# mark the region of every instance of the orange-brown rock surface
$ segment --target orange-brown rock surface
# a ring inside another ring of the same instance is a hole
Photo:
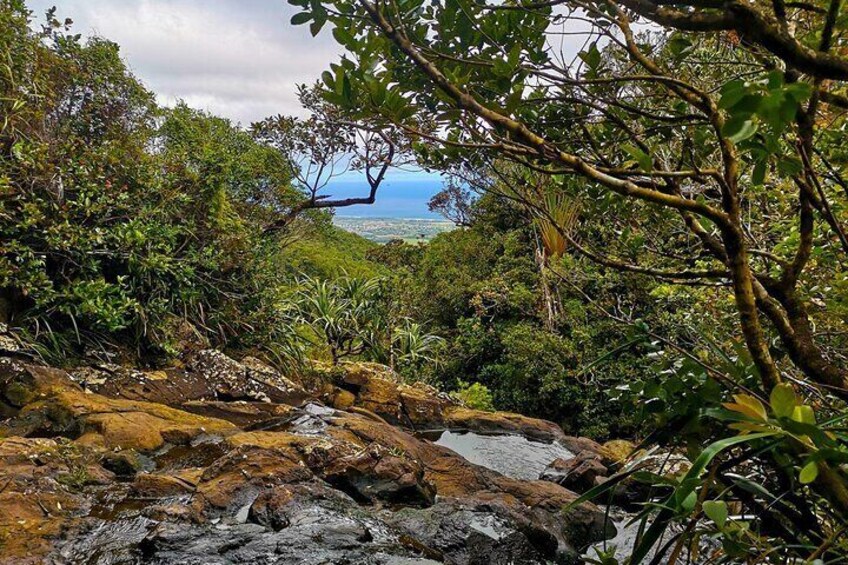
[[[229,383],[229,390],[249,390],[255,382],[245,363],[216,360],[215,396],[179,397],[178,371],[153,378],[153,382],[175,380],[168,388],[155,386],[146,391],[137,376],[123,381],[143,388],[120,390],[114,383],[86,384],[62,371],[0,358],[0,401],[9,416],[0,429],[0,563],[148,562],[153,563],[421,563],[477,563],[481,555],[493,563],[574,562],[580,547],[611,533],[601,510],[587,503],[562,513],[577,495],[551,482],[519,480],[465,460],[451,450],[413,435],[415,429],[447,428],[518,434],[533,440],[569,441],[556,425],[513,414],[479,412],[467,409],[426,387],[400,384],[386,370],[357,368],[333,384],[343,410],[300,401],[290,404],[280,397],[249,400],[243,394],[223,395],[220,383]],[[264,384],[283,382],[266,374]]]

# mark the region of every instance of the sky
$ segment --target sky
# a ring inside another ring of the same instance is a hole
[[[275,114],[303,115],[296,96],[296,85],[314,82],[343,52],[327,32],[313,39],[306,26],[293,26],[288,22],[296,9],[281,0],[28,0],[27,4],[38,16],[55,4],[59,19],[69,17],[74,21],[73,30],[86,36],[97,35],[116,41],[129,68],[157,97],[161,104],[170,105],[181,99],[194,108],[205,110],[244,125]],[[441,186],[440,178],[421,172],[394,171],[389,174],[374,205],[340,209],[338,214],[352,216],[429,217],[426,202]],[[336,197],[367,193],[367,185],[362,178],[346,175],[327,188]]]

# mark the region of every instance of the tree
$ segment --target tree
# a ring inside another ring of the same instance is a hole
[[[68,31],[69,22],[59,22],[52,9],[40,31],[22,1],[0,2],[0,55],[5,62],[0,78],[0,321],[25,333],[42,353],[60,361],[91,351],[144,357],[146,362],[176,353],[187,328],[196,336],[222,345],[245,333],[244,328],[271,326],[257,322],[262,303],[280,280],[274,266],[281,245],[261,238],[263,227],[279,215],[279,210],[303,198],[292,185],[287,159],[228,121],[179,105],[170,109],[158,107],[153,96],[128,70],[115,43],[96,37],[84,40]]]
[[[561,229],[573,252],[609,269],[645,275],[668,283],[730,290],[736,323],[759,383],[745,395],[767,399],[788,380],[818,394],[848,400],[848,379],[843,322],[825,309],[843,309],[839,288],[844,288],[848,245],[843,224],[846,197],[843,108],[848,59],[843,55],[841,2],[818,4],[628,0],[616,1],[485,2],[457,0],[428,4],[418,0],[384,3],[367,0],[336,0],[319,3],[289,0],[303,9],[296,22],[310,21],[315,34],[327,23],[353,59],[335,67],[335,83],[345,84],[338,103],[369,118],[403,130],[414,139],[419,159],[437,168],[452,168],[521,187],[527,170],[550,177],[566,195],[582,202],[584,220],[579,229],[607,234],[601,245],[586,246]],[[836,516],[848,514],[848,487],[835,459],[816,456],[814,489]],[[781,457],[759,462],[776,468],[780,477],[802,467],[811,451],[784,443]],[[735,392],[742,383],[719,369],[714,375]],[[584,47],[570,54],[561,45],[578,34]],[[544,212],[543,202],[532,194],[522,198],[526,206]],[[687,486],[675,508],[694,491]],[[802,514],[809,511],[803,500],[795,500]]]
[[[379,189],[390,167],[398,165],[399,152],[397,140],[384,131],[370,127],[365,123],[353,121],[343,110],[323,98],[317,86],[312,88],[299,85],[299,96],[301,103],[311,114],[305,119],[279,115],[253,124],[251,130],[255,138],[266,144],[277,148],[288,162],[288,169],[293,173],[296,187],[301,192],[302,198],[279,211],[283,213],[267,225],[266,232],[278,232],[306,210],[327,209],[374,203]],[[366,196],[335,199],[325,192],[331,180],[350,170],[363,172],[369,188]]]

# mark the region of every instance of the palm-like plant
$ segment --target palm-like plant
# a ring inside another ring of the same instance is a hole
[[[360,354],[367,348],[373,335],[372,320],[377,318],[375,310],[378,304],[380,285],[379,279],[359,279],[346,276],[334,281],[323,281],[308,276],[301,279],[298,292],[295,297],[299,321],[311,327],[329,349],[333,363],[337,364],[342,357]]]
[[[444,342],[443,338],[426,332],[421,324],[415,322],[408,318],[404,318],[399,326],[393,330],[391,344],[393,364],[417,365],[423,363],[436,363],[436,353],[438,349]]]
[[[578,207],[574,201],[560,192],[549,192],[544,199],[544,204],[537,213],[536,222],[543,247],[545,258],[558,258],[564,254],[568,246],[568,239],[571,235],[576,225],[578,216]]]

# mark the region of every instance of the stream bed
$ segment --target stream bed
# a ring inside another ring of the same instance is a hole
[[[434,440],[435,444],[448,448],[455,452],[470,462],[496,471],[506,476],[524,480],[538,480],[540,475],[547,465],[557,458],[569,459],[574,456],[569,450],[557,443],[547,443],[530,440],[522,436],[501,434],[495,435],[485,435],[472,432],[455,432],[446,430]]]
[[[575,455],[556,442],[550,443],[530,440],[522,436],[505,434],[487,435],[471,432],[456,432],[448,430],[431,435],[429,439],[438,445],[449,448],[470,462],[496,471],[506,476],[524,480],[537,480],[545,467],[557,458],[570,459]],[[602,550],[616,545],[616,557],[622,559],[627,556],[635,543],[639,527],[638,523],[625,527],[634,515],[617,508],[610,508],[609,516],[618,533],[614,538],[594,546]],[[589,547],[587,556],[596,557],[594,549]]]

